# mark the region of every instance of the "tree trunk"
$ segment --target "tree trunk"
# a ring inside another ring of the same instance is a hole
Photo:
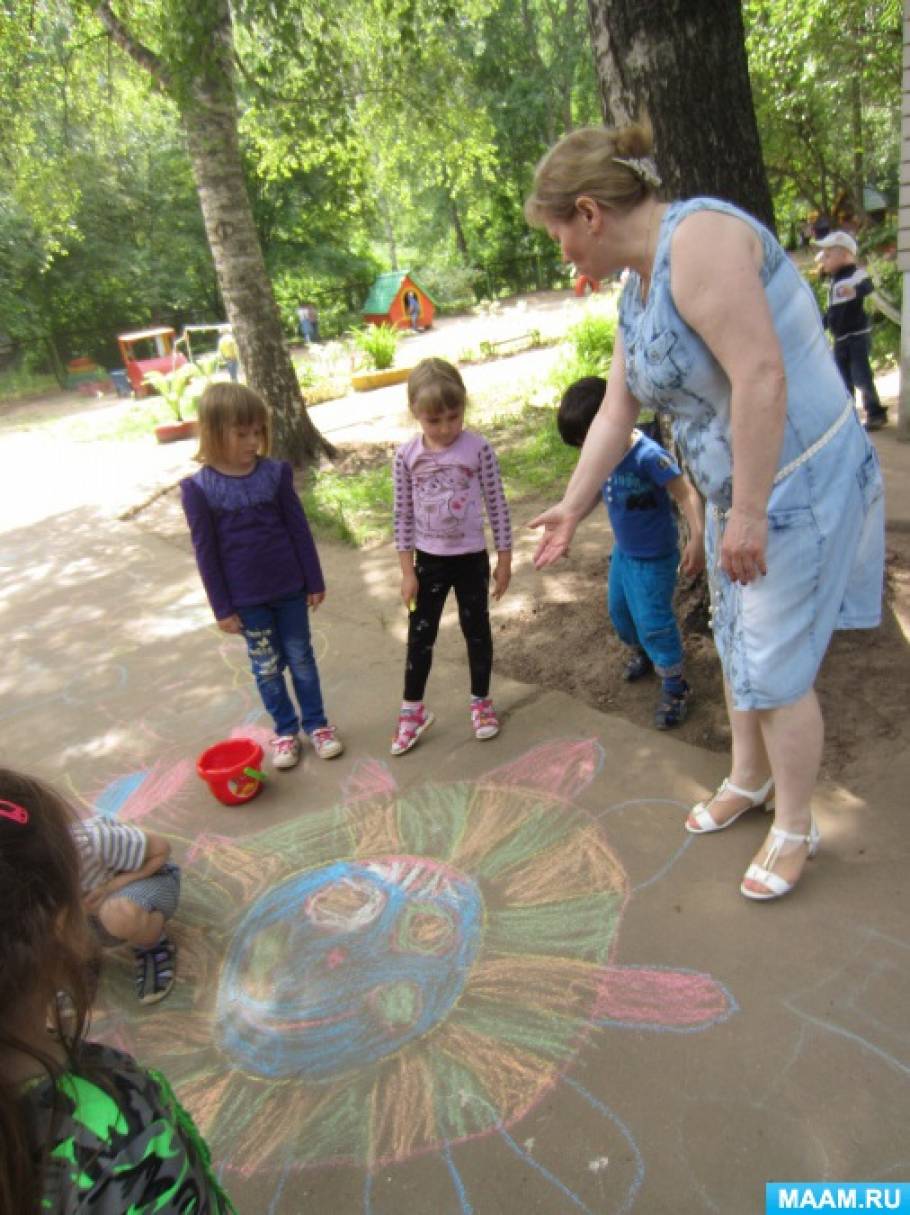
[[[618,126],[635,118],[642,109],[649,114],[655,131],[655,157],[668,196],[679,198],[708,195],[732,201],[774,229],[773,206],[762,159],[747,64],[740,0],[588,0],[591,35],[605,123]]]
[[[309,418],[286,343],[276,302],[269,282],[242,172],[237,135],[235,106],[210,95],[203,84],[196,87],[194,100],[183,109],[181,115],[206,230],[227,315],[234,330],[246,382],[266,400],[271,407],[274,453],[298,466],[315,462],[322,453],[333,455],[335,450],[325,441]]]
[[[852,190],[854,197],[856,216],[861,218],[865,215],[864,196],[865,177],[862,90],[860,70],[858,66],[850,82],[852,157]]]
[[[314,462],[322,454],[335,455],[334,449],[317,431],[308,415],[283,334],[280,318],[266,270],[242,169],[237,128],[237,103],[234,85],[233,31],[228,0],[196,0],[180,45],[186,60],[172,63],[142,45],[113,12],[109,0],[100,0],[95,10],[114,42],[150,73],[159,88],[178,105],[220,291],[235,335],[246,382],[268,402],[272,413],[274,452],[297,466]]]

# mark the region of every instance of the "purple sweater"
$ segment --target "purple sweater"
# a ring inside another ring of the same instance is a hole
[[[393,465],[395,545],[398,552],[418,549],[431,554],[445,556],[483,551],[485,547],[483,508],[485,504],[497,552],[512,550],[512,541],[509,509],[503,491],[497,459],[489,443],[475,432],[463,431],[448,448],[436,451],[425,448],[421,433],[398,449]]]
[[[200,575],[217,621],[233,615],[238,608],[259,605],[297,592],[320,593],[325,589],[319,558],[299,497],[294,488],[290,464],[261,457],[252,471],[244,476],[225,475],[208,466],[181,482],[182,503],[187,518]]]

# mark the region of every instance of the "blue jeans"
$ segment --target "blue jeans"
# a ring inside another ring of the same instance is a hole
[[[627,645],[644,649],[661,678],[681,675],[683,663],[683,652],[681,638],[673,610],[673,596],[676,584],[679,555],[676,551],[660,558],[640,559],[629,557],[614,547],[610,560],[608,583],[608,610],[618,636]]]
[[[302,725],[307,734],[327,724],[316,662],[311,646],[306,593],[299,592],[262,605],[238,608],[254,676],[264,705],[273,720],[276,734],[280,736],[297,735]],[[289,668],[300,711],[299,716],[289,695],[284,673]]]

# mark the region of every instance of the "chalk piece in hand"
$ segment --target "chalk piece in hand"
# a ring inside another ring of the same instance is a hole
[[[417,603],[416,598],[412,597],[409,601],[408,606],[409,613],[415,611]]]

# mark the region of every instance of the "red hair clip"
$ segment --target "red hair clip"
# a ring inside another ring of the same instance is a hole
[[[0,818],[5,818],[22,825],[27,824],[29,820],[28,810],[17,804],[0,798]]]

